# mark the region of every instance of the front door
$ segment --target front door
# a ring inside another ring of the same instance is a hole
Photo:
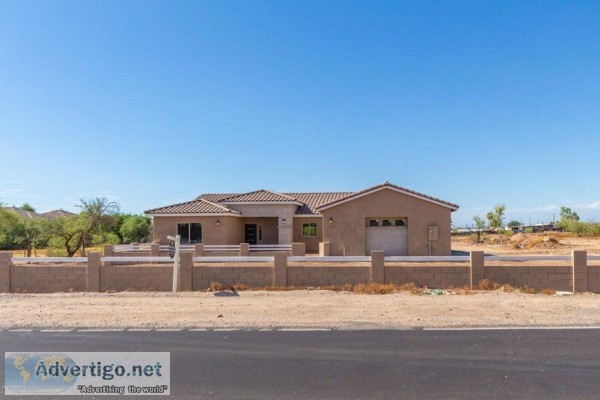
[[[245,224],[245,243],[252,244],[257,244],[257,225],[255,224]]]

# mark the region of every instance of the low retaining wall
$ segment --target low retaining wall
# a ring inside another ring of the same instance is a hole
[[[569,291],[573,290],[573,274],[572,267],[565,263],[562,265],[538,265],[534,266],[506,265],[500,265],[499,262],[494,262],[494,265],[485,265],[485,278],[492,282],[504,284],[508,284],[514,287],[525,287],[525,286],[539,290],[550,288],[561,291]],[[591,281],[595,281],[595,279],[589,279]]]
[[[11,291],[15,292],[34,293],[42,293],[82,291],[87,291],[87,265],[65,265],[61,264],[51,265],[20,265],[13,268],[10,277],[10,283]]]
[[[241,284],[250,287],[267,287],[272,286],[273,265],[263,265],[251,263],[249,266],[247,263],[234,266],[224,265],[195,265],[193,276],[193,290],[204,290],[210,287],[213,282],[219,283],[226,287]]]
[[[359,266],[348,266],[340,265],[332,266],[327,264],[316,266],[301,266],[297,264],[287,267],[287,285],[298,287],[342,286],[348,284],[370,283],[371,265]]]
[[[127,291],[131,290],[140,291],[171,291],[172,287],[173,271],[172,265],[165,264],[161,265],[111,265],[100,268],[100,291]]]
[[[392,257],[386,262],[382,251],[373,251],[371,257],[333,257],[321,259],[317,257],[295,257],[288,259],[287,252],[276,253],[273,258],[255,259],[251,257],[226,259],[194,258],[192,253],[181,253],[179,288],[183,291],[207,289],[214,282],[227,286],[239,284],[255,288],[292,286],[297,287],[315,286],[320,287],[367,283],[412,283],[433,288],[462,287],[466,286],[477,287],[482,279],[499,284],[509,284],[514,287],[529,287],[539,290],[548,289],[579,292],[600,292],[600,259],[588,262],[586,251],[573,251],[569,261],[559,257],[530,258],[526,263],[506,257],[489,257],[485,259],[482,252],[472,252],[470,257],[455,258],[451,257],[413,258],[409,261],[392,262],[401,258]],[[102,263],[100,254],[92,252],[87,258],[73,259],[76,263],[64,264],[71,259],[26,259],[35,263],[25,264],[21,262],[14,265],[11,252],[0,252],[0,292],[124,291],[135,290],[171,291],[173,267],[167,259],[149,259],[143,264],[131,264],[145,260],[140,258],[131,260],[106,257]],[[152,261],[168,263],[156,264],[147,264]],[[546,259],[561,259],[552,262]],[[84,265],[75,264],[87,261]]]
[[[394,266],[385,266],[385,282],[399,284],[412,282],[419,286],[426,286],[435,288],[468,286],[470,281],[470,269],[468,265],[462,266],[437,266],[423,265],[417,266],[398,265]]]

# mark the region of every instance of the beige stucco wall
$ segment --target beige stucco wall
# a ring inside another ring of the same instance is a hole
[[[249,203],[245,204],[239,204],[223,203],[228,207],[239,212],[246,218],[276,217],[278,222],[277,229],[278,239],[273,243],[268,244],[291,244],[293,240],[292,221],[298,205],[285,203],[277,204],[253,204]],[[282,222],[285,218],[285,224]]]
[[[234,244],[242,243],[244,239],[244,230],[242,218],[238,217],[224,216],[211,216],[201,217],[189,216],[165,217],[155,216],[153,219],[153,242],[160,241],[161,244],[168,244],[167,235],[177,235],[177,223],[202,223],[202,229],[203,243],[209,245]],[[220,223],[219,226],[215,225],[218,219]]]
[[[329,221],[330,216],[334,220],[333,224],[324,224],[323,231],[323,241],[331,243],[331,255],[365,256],[365,219],[371,217],[406,217],[408,222],[408,255],[413,256],[428,255],[428,225],[435,225],[439,226],[439,241],[432,241],[432,255],[451,255],[451,240],[450,236],[451,222],[451,209],[386,188],[370,194],[322,211],[324,221]]]
[[[323,217],[295,217],[293,220],[293,242],[301,242],[306,244],[306,253],[318,253],[319,249],[319,242],[323,241]],[[317,237],[306,237],[302,236],[303,230],[303,223],[317,223]]]

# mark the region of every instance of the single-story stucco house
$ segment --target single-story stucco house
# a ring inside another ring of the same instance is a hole
[[[305,242],[307,253],[318,253],[320,242],[329,243],[329,255],[368,256],[371,250],[384,250],[386,255],[451,255],[451,212],[458,210],[457,205],[386,182],[361,191],[355,192],[279,193],[268,190],[261,190],[245,193],[204,194],[191,201],[148,210],[144,212],[153,218],[153,241],[166,244],[168,235],[181,235],[182,243],[202,243],[206,245],[231,245],[243,243],[272,245]]]

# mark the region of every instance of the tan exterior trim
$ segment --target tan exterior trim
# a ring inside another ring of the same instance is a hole
[[[392,190],[401,193],[435,204],[448,208],[454,211],[458,210],[458,207],[453,207],[447,204],[433,200],[429,198],[425,197],[406,191],[390,186],[382,186],[363,193],[348,196],[346,199],[338,200],[327,205],[316,207],[320,210],[325,210],[339,205],[348,202],[352,201],[364,196],[369,195],[378,191],[386,189]]]

